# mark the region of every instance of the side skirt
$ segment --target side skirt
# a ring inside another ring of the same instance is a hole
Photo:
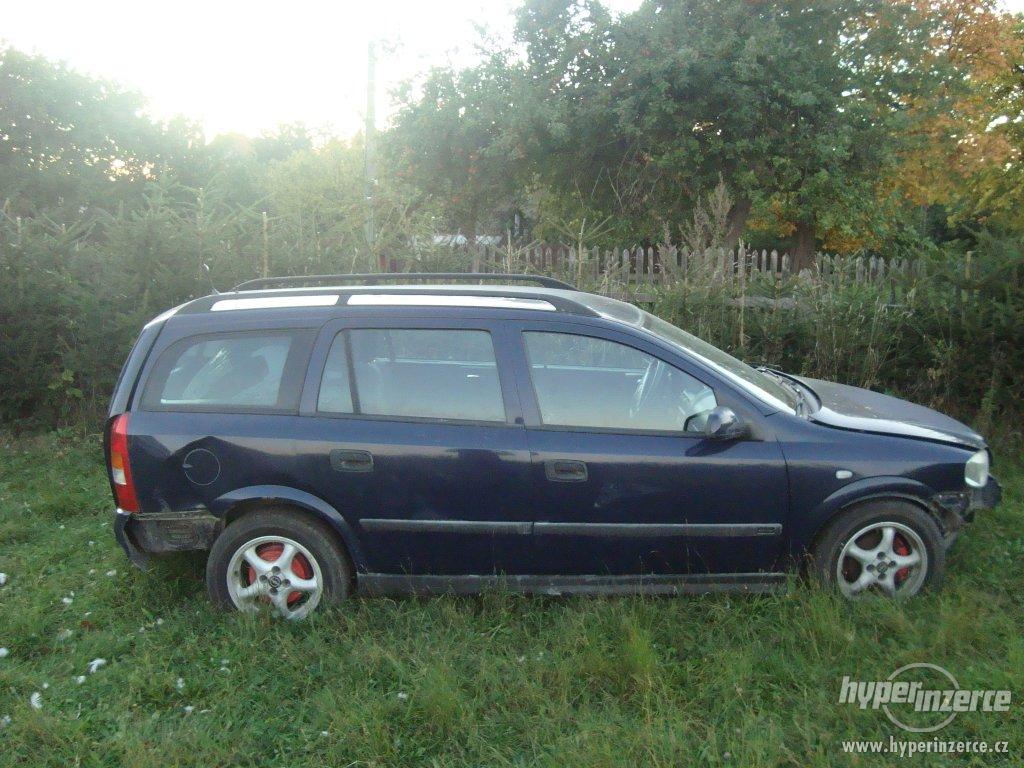
[[[530,594],[555,595],[688,595],[724,592],[759,594],[786,591],[786,578],[784,573],[711,574],[687,575],[637,575],[615,576],[585,575],[567,576],[531,575],[425,575],[362,573],[357,575],[357,589],[359,593],[370,596],[429,595],[449,594],[454,595],[474,594],[491,589]]]

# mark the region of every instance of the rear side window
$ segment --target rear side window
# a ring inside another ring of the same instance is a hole
[[[282,331],[269,333],[234,333],[193,337],[176,342],[163,352],[148,380],[143,397],[143,407],[150,410],[193,410],[292,411],[297,408],[301,385],[311,343],[311,333],[304,331]]]
[[[347,355],[347,346],[345,342],[344,334],[337,334],[328,355],[322,377],[318,398],[318,410],[322,412],[345,414],[354,412],[351,388],[351,377]]]
[[[491,337],[488,332],[475,330],[395,329],[356,329],[337,335],[328,356],[318,397],[318,408],[321,412],[464,421],[505,422],[505,412]],[[346,336],[351,349],[351,373],[346,348]]]

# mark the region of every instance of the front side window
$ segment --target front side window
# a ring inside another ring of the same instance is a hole
[[[700,431],[703,416],[717,405],[713,390],[702,382],[659,359],[626,345],[600,338],[564,333],[529,331],[524,334],[531,376],[543,423],[548,426],[649,431]]]
[[[319,409],[326,412],[345,413],[356,411],[368,415],[465,421],[504,422],[506,417],[491,337],[487,331],[452,329],[355,329],[337,336],[330,351],[319,394]],[[351,349],[352,378],[355,384],[354,398],[350,390],[345,345],[346,335]]]
[[[301,348],[308,349],[308,335],[300,332],[254,333],[247,332],[188,338],[171,345],[162,355],[148,381],[143,400],[144,408],[160,410],[206,410],[225,407],[247,410],[291,410],[297,406],[301,376],[287,374],[298,367],[288,365],[289,358]]]
[[[641,328],[691,355],[696,356],[763,402],[773,406],[795,412],[798,400],[794,392],[775,379],[743,362],[703,340],[663,320],[628,303],[607,297],[581,293],[577,299],[602,316]]]

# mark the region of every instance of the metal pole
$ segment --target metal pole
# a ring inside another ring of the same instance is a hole
[[[375,43],[371,40],[368,44],[367,95],[365,121],[364,154],[364,195],[367,207],[366,230],[365,234],[369,255],[373,254],[376,236],[374,214],[374,200],[376,181],[375,135],[375,109],[376,103],[375,74],[376,62]]]
[[[262,262],[261,277],[265,278],[269,277],[269,243],[268,220],[268,215],[266,211],[262,211]]]

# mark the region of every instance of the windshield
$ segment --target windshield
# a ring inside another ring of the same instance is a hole
[[[695,356],[745,390],[769,405],[795,412],[799,401],[796,393],[777,379],[762,372],[695,336],[659,318],[628,303],[605,297],[587,294],[573,297],[605,317],[643,328],[665,341]]]

